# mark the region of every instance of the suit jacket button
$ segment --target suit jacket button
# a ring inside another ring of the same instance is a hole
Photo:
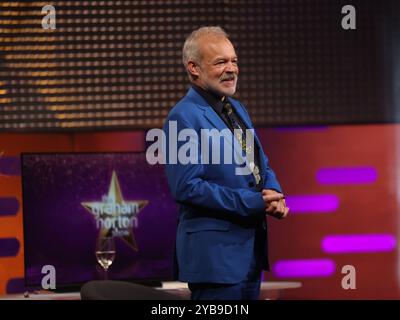
[[[254,187],[255,183],[254,185],[254,182],[249,182],[248,185],[250,188]]]

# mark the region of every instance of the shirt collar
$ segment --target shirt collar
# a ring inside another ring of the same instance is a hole
[[[219,113],[222,113],[223,103],[226,99],[225,95],[224,97],[218,95],[213,92],[204,89],[199,86],[192,84],[192,86],[196,91],[199,94],[203,97],[208,104],[212,106],[214,110],[215,110]]]

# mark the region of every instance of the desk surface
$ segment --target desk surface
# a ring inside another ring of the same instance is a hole
[[[262,282],[261,285],[261,290],[276,290],[287,289],[298,288],[302,287],[300,282]],[[171,290],[188,289],[187,283],[179,282],[164,282],[162,288],[159,289]]]
[[[0,300],[80,300],[80,292],[61,293],[57,293],[42,291],[28,293],[30,295],[24,294],[12,294],[0,296]],[[300,288],[302,284],[299,282],[261,282],[261,292],[278,291],[287,289]],[[164,282],[161,287],[156,289],[169,291],[179,293],[182,295],[189,295],[189,291],[187,283],[179,282]]]

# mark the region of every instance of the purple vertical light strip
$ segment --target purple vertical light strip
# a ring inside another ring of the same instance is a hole
[[[390,234],[354,234],[350,235],[331,235],[327,236],[322,240],[321,245],[324,252],[329,253],[357,253],[380,252],[386,252],[394,250],[396,247],[396,237]]]
[[[318,183],[325,185],[329,185],[331,184],[335,185],[358,184],[369,184],[377,182],[378,175],[377,170],[372,167],[342,167],[340,168],[324,168],[320,169],[317,173],[317,179]]]
[[[19,209],[19,203],[18,199],[11,197],[0,197],[0,216],[15,215],[18,213]]]
[[[278,261],[274,266],[273,271],[276,277],[283,278],[292,278],[315,277],[328,277],[332,275],[335,271],[336,266],[334,262],[330,259],[303,259],[301,260],[286,260]]]
[[[21,174],[20,163],[20,158],[18,157],[0,157],[0,174],[8,175],[13,176],[18,176]]]
[[[15,256],[18,254],[20,246],[18,239],[14,238],[0,238],[0,257],[6,257]]]
[[[291,213],[328,213],[333,212],[337,210],[339,206],[339,198],[335,195],[328,194],[326,195],[306,195],[286,196],[286,203],[289,208]]]

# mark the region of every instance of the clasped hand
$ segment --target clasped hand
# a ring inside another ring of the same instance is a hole
[[[285,199],[283,194],[271,189],[263,189],[262,191],[262,195],[265,205],[266,210],[265,208],[266,213],[274,217],[279,219],[283,219],[287,216],[289,212],[289,208],[286,205]]]

